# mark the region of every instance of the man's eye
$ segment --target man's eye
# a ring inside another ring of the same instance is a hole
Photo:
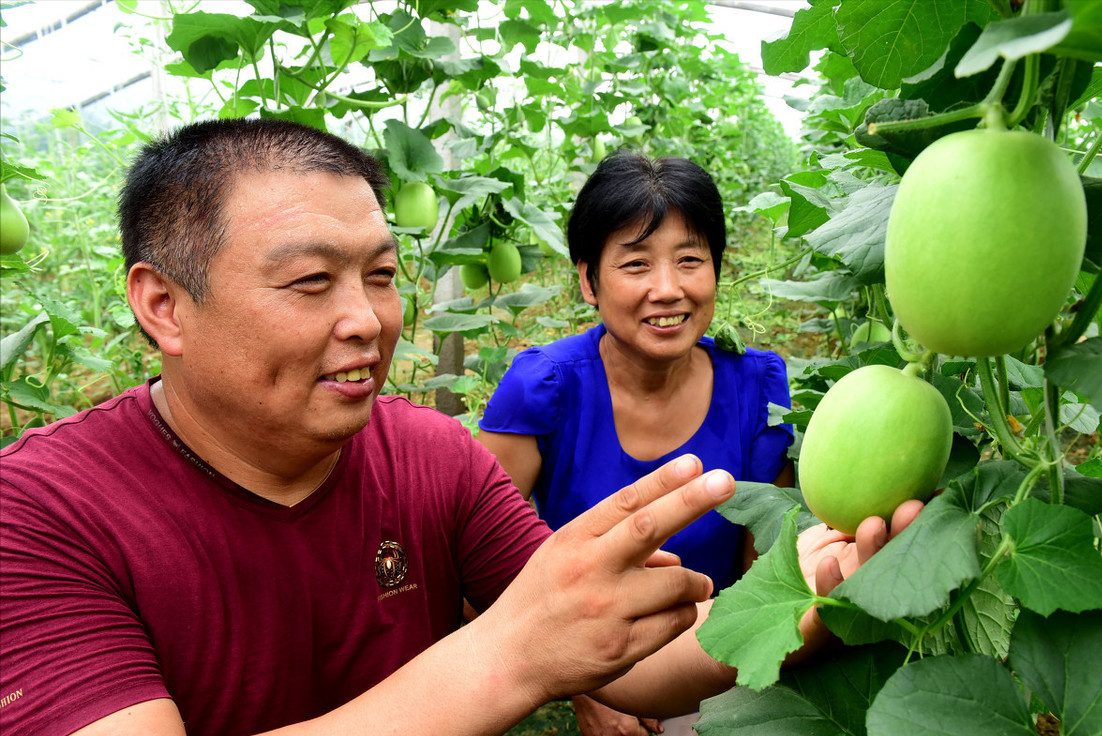
[[[299,287],[309,289],[318,289],[327,285],[329,281],[329,276],[325,273],[319,272],[295,280],[291,285],[295,287]]]
[[[369,279],[373,282],[388,285],[396,278],[396,270],[392,268],[382,268],[371,272],[369,275]]]

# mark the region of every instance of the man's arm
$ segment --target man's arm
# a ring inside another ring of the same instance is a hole
[[[692,626],[697,617],[696,604],[707,599],[713,586],[708,578],[654,554],[666,539],[734,494],[734,480],[722,470],[702,475],[700,461],[689,455],[672,462],[601,502],[547,539],[498,600],[474,621],[435,644],[375,687],[340,708],[311,721],[277,730],[279,735],[447,733],[474,736],[502,733],[546,701],[602,686]],[[178,712],[170,702],[159,699],[117,712],[80,731],[82,736],[129,733],[174,736],[184,733]]]

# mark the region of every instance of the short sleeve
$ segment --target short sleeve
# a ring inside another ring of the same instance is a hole
[[[793,442],[793,430],[790,424],[769,425],[770,403],[791,409],[791,402],[786,367],[782,358],[774,352],[764,352],[761,376],[761,396],[758,408],[756,433],[750,447],[750,464],[748,480],[759,482],[772,482],[788,462],[787,449]]]
[[[547,358],[538,348],[531,348],[517,355],[493,394],[479,423],[479,428],[486,431],[540,436],[551,433],[556,425],[558,418],[561,381],[554,362]]]
[[[4,672],[0,680],[5,694],[18,694],[7,702],[0,716],[0,731],[6,734],[59,734],[71,732],[109,714],[139,702],[169,696],[147,632],[112,581],[110,574],[81,540],[81,536],[14,487],[3,483],[4,513],[0,531],[0,558],[4,573],[0,578],[0,616],[2,620]]]

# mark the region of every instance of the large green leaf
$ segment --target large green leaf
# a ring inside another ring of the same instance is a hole
[[[897,186],[873,182],[847,197],[842,211],[807,236],[806,240],[818,253],[838,258],[862,284],[882,283],[884,279],[884,247],[888,216]]]
[[[960,506],[959,500],[947,493],[934,498],[909,526],[834,590],[830,596],[850,601],[882,621],[926,615],[945,604],[951,591],[979,576],[980,570],[977,546],[978,517]],[[931,564],[930,550],[937,550],[936,564]]]
[[[964,24],[970,20],[983,25],[994,13],[984,0],[845,0],[835,14],[841,43],[850,55],[863,80],[884,89],[898,89],[904,79],[919,74],[937,62]]]
[[[1029,708],[1010,672],[993,659],[982,655],[968,654],[957,656],[936,656],[910,663],[895,672],[880,691],[868,711],[867,728],[870,736],[960,736],[968,734],[1011,736],[1036,736]]]
[[[1102,556],[1095,547],[1092,520],[1080,510],[1066,506],[1053,506],[1033,498],[1027,498],[1007,512],[1004,518],[1004,534],[1014,541],[1007,557],[997,566],[997,574],[1004,589],[1021,601],[1022,605],[1046,616],[1057,609],[1074,612],[1102,607]]]
[[[455,211],[463,211],[473,204],[490,195],[499,194],[510,186],[510,182],[495,178],[479,176],[465,176],[455,179],[442,178],[437,185],[453,203]],[[458,198],[448,195],[448,192],[458,194]]]
[[[905,650],[895,645],[883,644],[873,647],[852,647],[838,654],[821,657],[816,662],[785,671],[779,684],[760,691],[739,687],[701,703],[701,720],[693,727],[701,736],[735,734],[751,736],[834,736],[838,734],[864,735],[867,708],[884,683],[904,660]]]
[[[775,76],[787,72],[799,72],[805,69],[810,62],[810,52],[815,50],[838,47],[838,33],[833,14],[839,0],[810,0],[810,7],[799,9],[794,15],[792,24],[784,38],[761,42],[761,56],[766,74]]]
[[[1102,733],[1102,650],[1102,611],[1096,610],[1075,614],[1057,612],[1047,618],[1023,609],[1015,627],[1009,655],[1009,662],[1020,679],[1060,720],[1062,736],[1095,736]]]
[[[1074,21],[1071,30],[1061,42],[1050,50],[1051,53],[1064,55],[1090,62],[1102,61],[1102,0],[1074,0],[1065,4]]]
[[[438,173],[444,171],[444,162],[430,140],[421,131],[414,129],[398,120],[392,119],[386,121],[384,136],[388,153],[388,162],[391,168],[403,182],[418,181],[426,181],[428,173]]]
[[[561,229],[554,217],[548,214],[532,203],[523,201],[517,198],[508,198],[501,202],[505,210],[515,218],[529,226],[534,233],[552,247],[552,249],[564,256],[568,254]]]
[[[839,270],[826,272],[816,278],[805,281],[784,281],[762,278],[760,283],[774,298],[821,303],[829,307],[848,300],[859,287],[860,283],[850,275]]]
[[[444,334],[456,332],[469,333],[479,333],[498,321],[497,317],[487,314],[468,314],[447,313],[433,316],[425,320],[424,327],[431,331]]]
[[[188,63],[200,74],[218,67],[220,63],[236,58],[242,51],[250,61],[259,58],[268,40],[277,27],[273,24],[263,22],[251,17],[241,18],[230,14],[195,12],[173,16],[172,30],[166,38],[169,47],[181,52]]]
[[[818,189],[825,184],[825,178],[821,172],[808,171],[793,174],[780,181],[779,185],[783,192],[791,201],[789,211],[786,236],[795,237],[810,231],[828,221],[831,204],[826,195]]]
[[[27,348],[31,343],[39,327],[50,319],[46,313],[39,313],[18,330],[0,339],[0,370],[6,368],[25,352]]]
[[[777,682],[781,663],[787,654],[799,648],[803,641],[798,625],[801,616],[815,604],[817,598],[808,586],[800,568],[796,545],[796,508],[785,514],[781,536],[769,551],[757,559],[744,576],[717,597],[705,622],[697,631],[697,637],[704,650],[715,659],[738,668],[738,680],[741,685],[757,690]]]
[[[1065,11],[1024,15],[991,23],[983,31],[977,40],[956,66],[955,73],[958,77],[966,77],[987,70],[1001,58],[1008,61],[1013,61],[1035,53],[1040,53],[1060,42],[1071,30],[1072,20]]]
[[[797,532],[821,522],[804,507],[800,492],[794,488],[785,488],[766,483],[761,483],[739,480],[735,495],[716,509],[720,514],[733,523],[746,527],[754,537],[754,547],[758,553],[766,553],[780,537],[786,512],[794,508],[798,509],[797,521]]]

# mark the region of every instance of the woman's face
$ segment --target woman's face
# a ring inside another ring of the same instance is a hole
[[[650,362],[670,362],[686,356],[708,328],[713,317],[717,284],[711,254],[707,245],[688,230],[680,213],[671,210],[656,230],[645,240],[633,244],[639,234],[639,226],[634,224],[612,234],[607,241],[597,266],[597,289],[593,290],[586,276],[587,263],[579,262],[578,269],[583,294],[587,302],[597,307],[608,332],[617,345],[638,360]]]

